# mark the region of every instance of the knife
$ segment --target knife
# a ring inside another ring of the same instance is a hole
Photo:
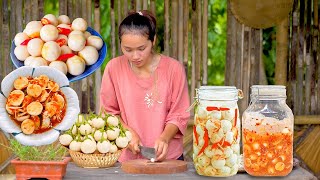
[[[143,156],[148,159],[149,159],[149,160],[153,158],[154,159],[156,158],[155,149],[156,148],[152,148],[143,146],[140,145],[139,148],[140,148],[140,152],[142,155]]]

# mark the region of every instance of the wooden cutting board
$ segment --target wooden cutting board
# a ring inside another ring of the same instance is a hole
[[[123,171],[127,173],[138,174],[166,174],[179,173],[183,172],[187,170],[187,162],[179,160],[167,160],[160,162],[151,162],[150,160],[144,159],[137,159],[133,160],[130,160],[122,163],[121,167]]]

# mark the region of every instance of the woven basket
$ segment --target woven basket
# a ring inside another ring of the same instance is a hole
[[[122,150],[118,150],[118,151],[114,153],[98,154],[86,154],[79,152],[73,151],[69,149],[69,151],[70,155],[73,160],[79,167],[90,168],[101,168],[110,167],[114,165],[117,161],[121,154]]]

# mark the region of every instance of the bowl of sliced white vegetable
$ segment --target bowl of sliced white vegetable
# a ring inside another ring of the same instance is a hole
[[[123,127],[121,123],[117,117],[110,114],[105,113],[102,115],[98,115],[92,114],[86,115],[80,114],[75,124],[67,131],[59,137],[59,142],[65,146],[69,149],[70,155],[73,160],[79,167],[92,168],[103,168],[112,166],[116,163],[119,158],[121,154],[123,149],[127,147],[132,137],[131,133]]]

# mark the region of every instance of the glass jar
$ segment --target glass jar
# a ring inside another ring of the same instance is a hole
[[[195,169],[199,175],[225,177],[235,175],[238,170],[238,165],[240,150],[239,141],[240,143],[240,123],[239,112],[237,103],[239,90],[232,86],[201,86],[197,91],[197,97],[196,99],[197,105],[195,109],[193,133],[193,158]]]
[[[249,106],[243,114],[242,123],[242,132],[244,168],[248,174],[255,176],[286,176],[291,172],[293,165],[293,134],[294,118],[291,110],[286,103],[286,91],[285,86],[271,85],[263,86],[265,85],[255,85],[251,87],[251,101]]]

